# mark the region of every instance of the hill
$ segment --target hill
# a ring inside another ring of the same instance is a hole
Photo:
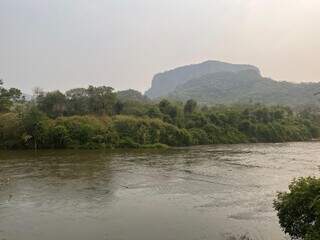
[[[161,97],[166,95],[173,91],[176,87],[189,81],[189,80],[198,78],[208,74],[219,72],[236,72],[249,69],[259,72],[259,70],[257,67],[249,65],[235,64],[226,63],[218,61],[207,61],[200,64],[195,64],[181,67],[168,71],[161,73],[155,75],[152,81],[152,87],[145,93],[147,97],[154,98]]]
[[[250,65],[236,65],[225,63],[210,61],[197,65],[193,65],[180,68],[161,74],[155,76],[152,87],[147,93],[152,96],[161,97],[168,97],[176,100],[185,101],[189,99],[193,99],[204,104],[221,104],[244,103],[260,103],[273,105],[277,104],[291,106],[297,106],[311,104],[319,104],[318,97],[313,95],[320,90],[320,83],[292,83],[284,81],[276,81],[272,79],[261,76],[260,72],[258,68]],[[167,91],[166,89],[171,80],[176,87],[171,87],[172,91]],[[211,70],[215,68],[216,72],[209,73],[209,68],[203,67],[210,65]],[[186,77],[187,72],[191,74],[188,76],[197,76],[190,79]],[[199,69],[205,70],[202,73]],[[157,86],[163,86],[159,89]]]

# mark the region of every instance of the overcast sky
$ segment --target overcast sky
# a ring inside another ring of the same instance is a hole
[[[151,85],[152,76],[156,73],[182,65],[201,62],[209,59],[238,63],[248,63],[258,66],[264,75],[275,79],[295,82],[306,81],[320,81],[320,0],[315,0],[0,0],[0,77],[6,82],[6,86],[21,88],[24,92],[31,93],[33,88],[37,86],[47,90],[59,89],[64,90],[77,87],[85,87],[89,85],[109,85],[118,90],[132,88],[144,91]]]

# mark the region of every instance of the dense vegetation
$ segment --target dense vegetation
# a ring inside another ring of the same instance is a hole
[[[182,146],[205,144],[256,142],[269,142],[302,141],[320,137],[320,118],[316,112],[304,111],[297,113],[286,107],[275,106],[269,107],[257,104],[253,105],[231,106],[200,106],[193,100],[189,100],[185,103],[168,101],[164,99],[159,102],[153,102],[131,90],[119,93],[115,93],[111,87],[96,87],[90,86],[86,89],[82,88],[73,89],[63,93],[56,91],[45,93],[40,90],[35,91],[34,99],[30,101],[23,101],[20,90],[0,88],[0,144],[0,148],[14,149],[19,148],[94,148],[147,147]]]
[[[203,63],[182,67],[169,71],[155,75],[151,88],[146,93],[150,98],[168,97],[173,100],[186,101],[191,98],[202,104],[228,104],[241,103],[246,104],[251,102],[272,105],[278,104],[293,107],[313,104],[318,105],[318,97],[313,94],[320,90],[320,83],[293,83],[282,81],[277,81],[261,76],[260,72],[258,68],[250,65],[244,65],[232,64],[215,61],[208,61]]]
[[[320,240],[320,179],[313,177],[307,177],[305,178],[296,179],[289,185],[289,192],[283,192],[279,193],[277,198],[274,202],[274,206],[278,213],[279,221],[281,226],[285,232],[290,235],[292,239],[316,240]]]

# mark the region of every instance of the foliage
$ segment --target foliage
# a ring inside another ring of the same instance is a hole
[[[40,111],[35,107],[32,107],[22,114],[22,125],[24,129],[24,133],[22,137],[26,144],[29,145],[32,141],[33,143],[33,148],[36,149],[40,146],[44,146],[49,128],[49,122],[45,114]]]
[[[74,89],[69,90],[65,93],[67,100],[67,115],[82,115],[89,114],[89,99],[87,91],[87,89],[81,88],[76,88]]]
[[[189,99],[185,104],[184,108],[184,112],[185,114],[189,114],[193,113],[196,109],[197,105],[197,102],[192,99]]]
[[[170,123],[174,123],[176,118],[178,114],[178,110],[177,107],[172,104],[172,103],[165,99],[164,98],[161,102],[160,100],[159,106],[158,104],[160,112],[164,115],[164,120]]]
[[[91,116],[73,116],[71,117],[66,117],[58,118],[54,123],[55,126],[65,129],[64,139],[64,143],[70,146],[74,147],[83,146],[81,147],[89,146],[92,148],[104,148],[108,147],[112,148],[118,144],[118,137],[117,133],[113,130],[109,119],[103,118],[99,118]]]
[[[18,115],[19,114],[13,113],[6,113],[0,115],[0,148],[19,148],[23,145],[22,136],[24,132],[23,129],[21,120]]]
[[[65,115],[67,104],[66,96],[62,93],[59,91],[53,91],[55,92],[50,92],[46,94],[40,94],[37,98],[38,106],[40,110],[44,112],[50,117],[54,118]]]
[[[0,112],[8,112],[15,102],[19,102],[17,101],[22,100],[21,98],[22,94],[20,90],[15,88],[13,88],[7,89],[2,86],[3,84],[3,82],[0,78]]]
[[[293,112],[289,107],[273,106],[266,106],[258,104],[224,106],[220,105],[199,107],[195,100],[189,100],[184,104],[180,102],[174,102],[164,99],[157,103],[149,100],[143,100],[139,94],[132,90],[114,93],[112,88],[103,86],[99,87],[90,86],[86,88],[78,88],[69,90],[65,94],[58,91],[49,92],[37,91],[35,100],[19,104],[12,99],[13,106],[0,116],[0,148],[107,148],[130,147],[181,146],[207,144],[257,142],[270,142],[303,141],[320,137],[320,115],[318,110],[306,111],[302,109],[298,112]]]
[[[91,109],[93,113],[101,115],[108,114],[112,114],[113,112],[113,107],[116,101],[116,95],[117,94],[113,93],[113,88],[104,86],[98,87],[89,86],[87,90],[87,92],[89,100],[89,109]]]
[[[176,126],[166,123],[158,119],[142,118],[133,117],[127,116],[118,116],[114,118],[114,126],[115,130],[119,133],[120,138],[126,140],[126,142],[134,142],[142,145],[146,145],[160,143],[172,146],[181,146],[190,144],[190,137],[186,130],[177,128]]]
[[[143,95],[138,91],[131,89],[128,90],[120,91],[116,93],[118,99],[123,102],[133,101],[136,102],[146,102],[144,103],[150,102],[150,99],[146,96]]]
[[[207,134],[206,131],[200,128],[193,128],[189,130],[189,131],[191,135],[192,143],[192,145],[202,145],[209,144],[210,142]]]
[[[116,101],[116,95],[113,91],[113,88],[104,86],[98,87],[89,86],[87,89],[81,88],[72,89],[68,91],[64,94],[58,91],[51,92],[38,94],[36,99],[39,109],[44,112],[50,117],[54,118],[65,115],[83,115],[88,114],[105,115],[109,115],[113,114],[114,108]]]
[[[295,179],[289,186],[289,192],[284,192],[278,193],[277,199],[274,202],[274,208],[277,210],[280,224],[284,231],[288,234],[294,239],[318,240],[320,236],[320,179],[313,177],[308,177],[304,178]]]

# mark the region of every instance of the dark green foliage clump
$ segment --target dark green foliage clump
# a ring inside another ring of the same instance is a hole
[[[313,177],[303,178],[295,179],[289,186],[289,192],[284,192],[278,193],[277,199],[274,202],[274,207],[278,213],[279,221],[281,226],[285,232],[290,235],[293,239],[316,240],[320,239],[320,179]]]

